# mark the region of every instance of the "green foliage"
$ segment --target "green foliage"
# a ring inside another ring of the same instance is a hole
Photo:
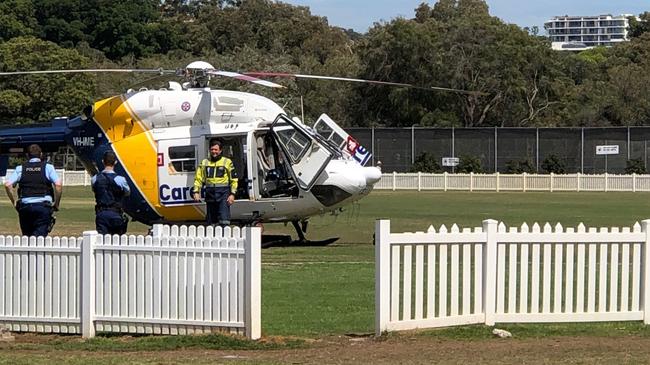
[[[639,16],[640,21],[635,17],[629,17],[629,37],[639,37],[645,33],[650,32],[650,12],[645,12]]]
[[[459,159],[459,164],[456,171],[460,173],[471,173],[469,172],[478,173],[482,173],[483,170],[480,158],[472,156],[466,155],[462,155]]]
[[[526,126],[542,123],[563,107],[563,99],[571,88],[571,81],[563,75],[559,55],[551,50],[545,41],[489,15],[486,3],[480,0],[456,1],[438,1],[432,9],[424,3],[416,11],[416,21],[397,19],[387,24],[376,25],[369,33],[360,50],[361,60],[366,66],[362,76],[366,78],[383,79],[425,86],[439,86],[476,91],[482,94],[468,94],[434,93],[400,89],[370,90],[364,94],[366,113],[398,125],[420,124],[436,111],[450,112],[457,116],[456,124],[464,127],[483,126]]]
[[[83,107],[91,102],[94,89],[94,84],[91,76],[84,74],[72,75],[32,75],[0,78],[0,110],[4,116],[19,122],[43,122],[57,116],[70,116],[78,114]],[[18,37],[0,44],[0,70],[5,72],[33,70],[82,68],[87,66],[87,59],[74,50],[60,48],[56,44],[31,37]]]
[[[0,3],[0,27],[0,42],[6,41],[15,37],[33,35],[37,26],[37,22],[34,16],[35,11],[33,2],[30,0],[5,0]]]
[[[625,175],[626,174],[646,174],[646,170],[644,161],[641,159],[631,159],[626,161]]]
[[[411,167],[409,171],[414,172],[437,173],[442,172],[440,165],[434,156],[428,152],[423,152],[416,157],[414,163]]]
[[[480,93],[470,94],[313,80],[283,80],[289,91],[274,91],[231,81],[217,80],[214,85],[262,94],[275,100],[293,114],[301,115],[303,107],[307,120],[313,120],[325,111],[343,126],[383,125],[389,127],[414,125],[444,127],[500,126],[524,127],[644,125],[650,122],[650,100],[647,96],[647,86],[650,82],[650,11],[630,21],[631,42],[623,42],[611,48],[601,47],[579,53],[551,51],[547,39],[536,35],[535,27],[522,29],[491,16],[485,0],[438,0],[433,6],[424,2],[414,9],[413,19],[399,17],[387,22],[377,22],[366,35],[330,26],[325,18],[311,14],[309,8],[270,0],[118,0],[109,2],[98,0],[8,0],[0,2],[0,71],[95,67],[99,68],[140,67],[177,69],[196,59],[207,60],[220,69],[238,71],[271,71],[359,78],[470,90]],[[75,115],[82,105],[92,100],[120,93],[145,79],[130,75],[58,76],[0,79],[0,112],[5,120],[16,122],[42,121],[54,115]],[[21,51],[12,45],[26,40],[33,44]]]
[[[165,53],[180,46],[181,42],[180,33],[173,23],[164,23],[159,10],[160,2],[156,0],[118,0],[107,3],[99,0],[76,1],[72,0],[33,0],[36,7],[36,18],[39,24],[41,37],[65,47],[73,47],[82,42],[87,42],[90,46],[103,52],[111,59],[117,60],[125,56],[131,55],[137,58],[156,53]]]
[[[533,173],[535,172],[535,168],[531,160],[527,159],[522,161],[516,160],[511,160],[506,163],[506,173],[512,174]]]
[[[549,154],[542,162],[541,167],[543,171],[547,173],[562,174],[566,174],[566,165],[564,161],[563,161],[557,156],[553,154]]]

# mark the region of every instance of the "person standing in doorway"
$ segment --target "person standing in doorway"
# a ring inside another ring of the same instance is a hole
[[[39,145],[33,144],[28,147],[28,162],[16,167],[13,173],[5,183],[5,190],[12,204],[18,212],[22,234],[26,236],[47,236],[53,227],[55,221],[53,213],[58,210],[62,194],[62,182],[53,165],[42,160],[42,151]],[[17,200],[13,192],[17,185]]]
[[[201,189],[205,188],[206,216],[206,220],[207,224],[212,225],[217,224],[222,226],[226,226],[230,224],[230,207],[234,202],[238,184],[238,178],[232,161],[228,158],[222,155],[222,145],[220,141],[214,139],[210,141],[209,159],[204,159],[197,170],[195,178],[192,197],[195,202],[201,202]]]
[[[112,151],[107,151],[103,156],[102,162],[104,166],[104,170],[92,177],[91,181],[96,203],[95,209],[96,213],[96,229],[99,234],[125,234],[127,230],[128,220],[124,214],[122,206],[122,199],[130,194],[130,188],[125,178],[117,174],[114,170],[117,160],[116,154]]]

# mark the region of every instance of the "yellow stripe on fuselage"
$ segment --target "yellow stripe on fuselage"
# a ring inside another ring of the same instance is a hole
[[[120,95],[95,102],[95,110],[94,117],[97,122],[110,142],[122,165],[127,172],[131,180],[141,193],[151,207],[167,221],[204,220],[203,214],[194,206],[181,206],[167,207],[160,204],[157,159],[157,144],[153,139],[150,130],[140,119],[125,100]]]

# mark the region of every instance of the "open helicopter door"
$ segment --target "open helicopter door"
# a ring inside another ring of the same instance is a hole
[[[204,156],[205,142],[205,138],[174,138],[158,140],[158,166],[159,196],[161,205],[166,206],[173,206],[195,204],[191,196],[191,192],[197,167]]]
[[[372,156],[372,154],[339,126],[328,116],[326,114],[322,114],[314,125],[314,129],[319,135],[333,143],[341,149],[345,155],[353,159],[363,166],[365,166]]]
[[[309,190],[314,184],[316,180],[332,158],[333,153],[314,136],[312,132],[299,123],[290,119],[284,115],[279,115],[271,126],[271,130],[285,155],[288,157],[294,176],[299,187],[304,190]]]

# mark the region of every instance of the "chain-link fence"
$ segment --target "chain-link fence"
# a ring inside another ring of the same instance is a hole
[[[482,171],[506,173],[513,163],[525,163],[533,168],[534,172],[544,173],[544,161],[553,156],[565,167],[566,174],[578,172],[588,174],[610,173],[615,174],[624,173],[629,160],[636,160],[646,171],[650,171],[648,164],[650,133],[650,127],[571,128],[435,128],[413,127],[411,128],[348,128],[347,131],[365,147],[371,149],[373,155],[372,164],[377,165],[380,161],[384,172],[406,172],[410,170],[417,156],[426,151],[433,156],[444,171],[455,172],[452,166],[442,166],[442,159],[446,157],[460,157],[464,156],[480,160]],[[607,148],[603,146],[616,146]]]

